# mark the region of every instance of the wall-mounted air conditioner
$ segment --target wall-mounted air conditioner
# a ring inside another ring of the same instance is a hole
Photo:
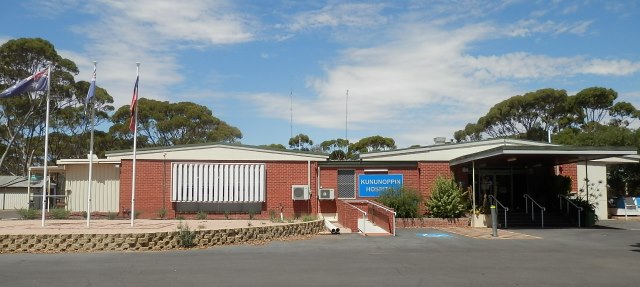
[[[293,185],[292,188],[292,199],[295,200],[309,200],[310,198],[309,190],[308,186],[304,185]]]
[[[322,200],[331,200],[335,199],[334,190],[335,189],[320,189],[318,195],[319,193],[319,199]]]

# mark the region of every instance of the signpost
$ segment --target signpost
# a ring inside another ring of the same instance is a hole
[[[402,188],[403,184],[403,174],[362,174],[358,176],[358,183],[359,197],[377,197],[383,192],[388,189],[398,189]]]

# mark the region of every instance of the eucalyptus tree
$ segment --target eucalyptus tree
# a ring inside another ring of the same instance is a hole
[[[167,146],[212,142],[221,142],[232,143],[237,142],[242,138],[242,134],[238,128],[229,125],[225,122],[214,116],[212,111],[207,107],[190,102],[184,102],[172,103],[143,98],[139,98],[138,103],[138,142],[140,147]],[[113,138],[124,142],[131,141],[133,134],[129,129],[130,116],[129,105],[121,106],[112,116],[111,120],[113,124],[108,131]]]
[[[42,164],[44,160],[43,156],[45,128],[46,92],[31,92],[0,100],[0,145],[3,149],[0,161],[0,173],[25,175],[29,166],[33,164]],[[40,38],[21,38],[7,41],[0,48],[0,89],[4,89],[46,67],[51,65],[50,92],[51,97],[50,114],[53,116],[62,109],[74,104],[74,94],[75,84],[74,75],[78,75],[78,69],[73,61],[61,57],[50,42]],[[51,157],[45,160],[51,161]]]
[[[309,151],[313,145],[313,142],[308,135],[303,134],[299,134],[295,136],[290,138],[288,142],[290,148],[294,150]]]
[[[366,137],[361,139],[357,142],[350,145],[349,149],[352,154],[358,154],[376,151],[380,151],[393,150],[397,148],[396,144],[394,139],[388,137],[384,137],[378,135],[374,136]]]

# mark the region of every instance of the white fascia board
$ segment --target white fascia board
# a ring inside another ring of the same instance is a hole
[[[259,161],[324,161],[328,159],[328,155],[322,155],[297,152],[290,152],[255,148],[240,146],[216,145],[204,146],[180,147],[166,149],[160,149],[136,151],[136,159],[171,160],[226,160]],[[109,159],[133,159],[132,151],[107,154]]]
[[[449,160],[468,154],[468,149],[474,149],[476,152],[493,148],[500,146],[558,146],[560,145],[532,141],[512,139],[491,139],[491,140],[435,145],[418,148],[413,148],[361,154],[360,157],[363,160],[388,160],[392,161],[399,160]],[[416,156],[416,155],[435,152],[439,151],[450,151],[453,155],[449,156],[445,155],[422,156]],[[458,152],[455,150],[464,150]]]
[[[72,165],[76,164],[80,165],[89,164],[89,159],[61,159],[56,161],[57,166],[58,165]],[[118,164],[121,162],[120,159],[93,159],[93,164]]]

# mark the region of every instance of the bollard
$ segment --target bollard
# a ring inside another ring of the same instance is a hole
[[[492,224],[492,235],[493,237],[497,237],[498,236],[497,227],[498,224],[497,219],[497,214],[496,207],[495,205],[491,205],[490,208],[491,212]]]

